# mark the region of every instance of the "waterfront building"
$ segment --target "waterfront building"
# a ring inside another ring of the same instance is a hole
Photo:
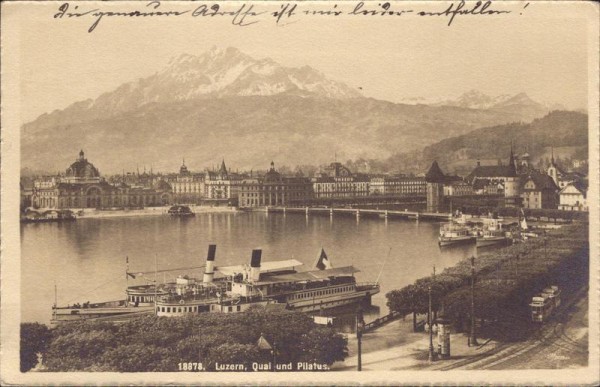
[[[50,178],[45,178],[35,181],[31,199],[32,206],[36,208],[54,208],[58,209],[77,208],[114,208],[168,205],[171,201],[171,195],[169,191],[138,187],[132,187],[124,183],[116,185],[109,184],[100,174],[97,168],[84,157],[84,152],[80,151],[78,159],[66,170],[65,176],[58,176]]]
[[[559,199],[558,192],[558,188],[551,176],[543,173],[533,171],[523,177],[520,189],[522,199],[523,207],[533,209],[554,209],[558,208]]]
[[[587,198],[587,185],[583,182],[574,182],[567,185],[559,191],[559,210],[578,211],[588,211]]]
[[[173,174],[166,177],[165,182],[169,184],[173,197],[174,202],[178,203],[199,204],[205,195],[204,174],[193,173],[189,171],[185,163],[185,159],[183,161],[178,174]]]
[[[328,198],[346,198],[365,197],[369,195],[369,177],[359,174],[353,174],[349,169],[338,162],[333,162],[327,168],[316,177],[312,179],[313,190],[315,199]]]
[[[204,178],[204,197],[213,200],[221,200],[238,199],[240,185],[243,179],[241,175],[228,172],[224,160],[223,160],[219,169],[215,171],[207,171]]]
[[[469,196],[475,194],[475,187],[472,185],[461,179],[459,180],[454,180],[450,182],[445,184],[443,188],[444,196]]]
[[[313,185],[309,179],[301,177],[285,177],[275,170],[274,162],[271,162],[271,167],[264,176],[256,178],[249,178],[241,180],[238,188],[239,196],[239,207],[283,206],[306,205],[313,199]]]
[[[426,196],[426,182],[424,177],[391,176],[378,176],[376,177],[371,177],[369,181],[369,195],[396,196],[402,197],[403,196]]]
[[[62,183],[73,184],[92,184],[101,182],[100,174],[97,168],[85,158],[83,150],[80,150],[78,159],[75,160],[66,171],[65,176],[60,179]]]
[[[487,192],[491,192],[493,186],[497,187],[495,191],[499,191],[502,186],[505,199],[505,205],[510,206],[518,206],[520,203],[520,186],[521,178],[517,173],[517,164],[511,147],[508,164],[504,165],[500,160],[497,165],[487,166],[482,166],[478,161],[475,169],[467,176],[466,181],[475,186],[477,180],[485,180],[484,186],[482,189],[482,183],[477,183],[478,191],[482,192],[486,192],[485,186],[492,186],[487,188]]]

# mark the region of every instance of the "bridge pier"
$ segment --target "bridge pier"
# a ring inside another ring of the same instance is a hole
[[[305,207],[305,213],[307,217],[309,214],[309,207]]]
[[[356,218],[359,219],[360,217],[360,210],[356,210]]]

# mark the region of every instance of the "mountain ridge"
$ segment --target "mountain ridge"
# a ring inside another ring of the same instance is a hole
[[[309,66],[294,68],[285,67],[268,58],[256,60],[234,48],[219,49],[214,48],[200,55],[183,54],[171,59],[168,65],[154,74],[122,85],[96,98],[76,102],[64,109],[45,114],[22,126],[22,166],[37,170],[43,168],[62,170],[70,163],[74,153],[83,148],[103,171],[114,173],[138,164],[152,164],[163,170],[177,170],[182,154],[190,164],[202,169],[223,156],[241,168],[258,168],[274,157],[278,164],[310,164],[330,162],[334,153],[346,159],[369,158],[385,159],[399,152],[420,149],[443,138],[460,135],[477,128],[511,122],[529,121],[543,114],[523,97],[499,109],[476,109],[454,106],[407,105],[365,97],[356,90],[340,82],[333,81]]]
[[[581,159],[587,158],[588,138],[588,114],[578,112],[555,110],[543,117],[535,119],[529,123],[512,123],[487,127],[479,128],[464,134],[443,139],[427,146],[420,150],[394,155],[384,162],[388,165],[396,165],[405,170],[423,170],[435,160],[440,164],[445,171],[451,171],[455,173],[464,174],[471,170],[475,164],[476,160],[500,160],[507,162],[510,148],[513,147],[515,153],[529,153],[533,162],[546,154],[546,148],[572,147],[577,150],[576,156]]]

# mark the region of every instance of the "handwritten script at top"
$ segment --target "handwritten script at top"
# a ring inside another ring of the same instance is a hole
[[[92,22],[87,32],[92,33],[99,25],[101,21],[107,18],[133,19],[144,18],[179,19],[184,17],[201,19],[206,18],[226,18],[235,26],[244,27],[270,20],[278,25],[283,25],[293,23],[304,17],[324,17],[335,18],[339,16],[380,18],[405,16],[428,17],[439,17],[447,19],[447,25],[451,26],[457,16],[488,16],[514,13],[508,8],[517,6],[523,11],[529,5],[502,4],[502,9],[496,9],[491,1],[466,2],[462,0],[453,2],[423,3],[427,10],[414,9],[420,4],[405,5],[399,2],[366,2],[331,4],[304,2],[279,3],[279,10],[273,2],[252,2],[231,4],[223,2],[185,3],[168,3],[164,5],[159,1],[151,1],[145,4],[136,4],[127,9],[127,4],[114,3],[102,4],[102,7],[94,8],[85,3],[72,4],[68,2],[62,3],[52,17],[57,20],[89,18]],[[440,10],[431,10],[438,6]]]

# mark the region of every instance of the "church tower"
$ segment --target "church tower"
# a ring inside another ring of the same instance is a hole
[[[547,170],[547,174],[552,177],[553,180],[557,187],[558,185],[559,187],[558,176],[558,168],[556,164],[555,165],[555,161],[553,153],[553,146],[552,148],[551,161],[550,165]]]

